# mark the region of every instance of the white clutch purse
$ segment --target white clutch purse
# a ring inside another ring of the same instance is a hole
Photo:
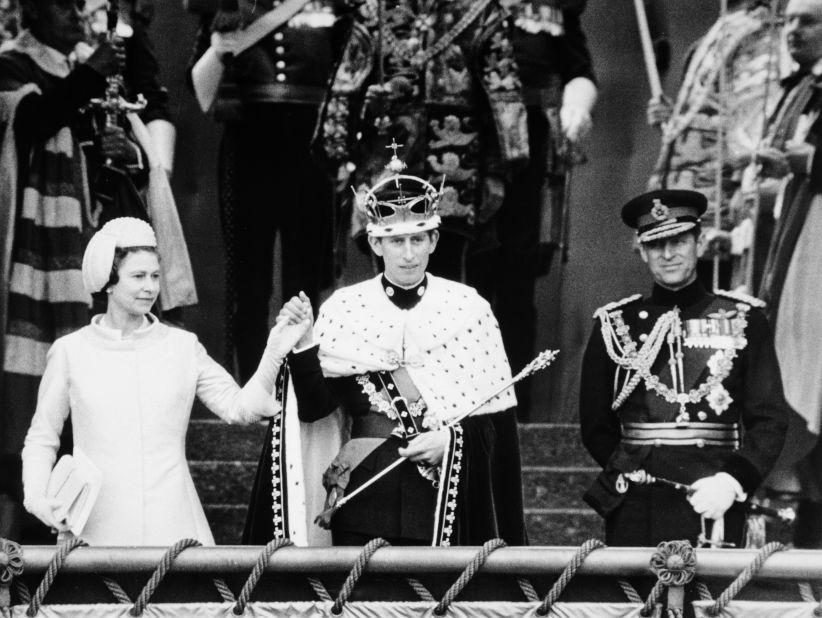
[[[99,468],[79,449],[75,448],[73,455],[64,455],[57,463],[51,473],[46,492],[48,498],[55,500],[58,504],[54,509],[55,518],[67,524],[72,533],[76,536],[80,535],[87,521],[100,490],[102,483],[103,475]]]

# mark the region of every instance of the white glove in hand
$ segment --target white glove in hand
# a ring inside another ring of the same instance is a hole
[[[69,528],[67,524],[57,521],[54,514],[54,509],[59,506],[59,501],[44,497],[24,501],[24,506],[27,511],[36,517],[47,526],[58,532],[67,531]]]
[[[719,473],[712,476],[699,479],[691,485],[693,492],[688,499],[695,512],[709,519],[721,519],[737,498],[741,488],[736,480],[727,473]]]
[[[588,134],[592,127],[592,120],[589,110],[581,106],[564,104],[560,109],[560,119],[563,132],[568,140],[573,143],[577,142]]]

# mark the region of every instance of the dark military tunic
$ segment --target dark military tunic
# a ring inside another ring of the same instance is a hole
[[[346,14],[353,2],[324,0],[308,2],[296,16],[254,45],[227,62],[226,71],[214,109],[215,117],[224,122],[218,166],[218,177],[222,230],[226,249],[226,359],[233,364],[235,351],[241,381],[247,380],[255,371],[268,334],[269,301],[273,290],[273,258],[275,238],[279,229],[283,249],[281,294],[285,299],[304,291],[318,307],[320,290],[330,281],[333,188],[325,172],[314,162],[309,149],[319,108],[340,50],[339,40],[347,28]],[[190,66],[208,49],[214,15],[204,14]],[[280,4],[280,0],[241,0],[243,10],[257,18]]]
[[[623,344],[631,338],[640,350],[660,318],[676,307],[687,330],[688,320],[700,319],[703,326],[736,320],[741,331],[732,364],[725,373],[715,359],[724,344],[709,335],[702,342],[706,347],[682,346],[685,393],[697,392],[714,373],[724,377],[716,393],[692,397],[683,407],[648,388],[648,382],[641,378],[627,397],[622,397],[616,411],[611,407],[623,387],[625,374],[610,357],[598,319],[584,355],[581,382],[580,415],[583,443],[604,470],[585,498],[606,520],[606,539],[609,544],[628,546],[653,546],[662,541],[686,538],[695,543],[700,531],[700,519],[683,494],[662,486],[629,484],[623,494],[619,474],[641,469],[654,476],[688,484],[719,472],[726,472],[738,481],[749,496],[768,474],[783,446],[787,409],[770,329],[761,311],[741,298],[710,294],[698,280],[677,292],[655,285],[651,297],[634,299],[603,309]],[[626,423],[677,423],[683,432],[714,427],[729,430],[738,424],[741,437],[738,447],[710,444],[709,440],[681,445],[661,444],[626,444],[622,429]],[[664,386],[672,386],[669,346],[664,340],[649,372]],[[725,541],[741,543],[744,517],[739,505],[734,505],[725,515]]]

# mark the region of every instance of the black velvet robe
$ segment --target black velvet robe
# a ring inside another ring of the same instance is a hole
[[[527,544],[523,512],[520,458],[515,409],[467,418],[462,423],[464,442],[453,544],[478,545],[498,536],[513,546]],[[426,544],[431,542],[436,502],[436,491],[430,482],[422,477],[413,463],[404,461],[398,468],[340,509],[331,521],[333,534],[352,533],[365,538],[381,537],[405,544]],[[290,356],[289,365],[301,421],[310,422],[324,418],[340,405],[352,417],[369,414],[370,402],[353,375],[335,379],[323,377],[315,347]],[[271,432],[269,428],[253,489],[243,541],[250,544],[265,544],[274,537],[271,504]],[[404,444],[400,438],[391,437],[371,453],[352,471],[347,493],[352,491],[398,457],[397,449]],[[391,300],[400,306],[407,301],[413,306],[415,295],[399,291]]]

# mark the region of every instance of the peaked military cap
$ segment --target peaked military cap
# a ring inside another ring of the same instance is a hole
[[[699,224],[701,215],[707,210],[707,198],[700,192],[688,190],[655,190],[633,198],[622,207],[621,216],[626,225],[635,229],[639,243],[677,235],[693,228]]]

